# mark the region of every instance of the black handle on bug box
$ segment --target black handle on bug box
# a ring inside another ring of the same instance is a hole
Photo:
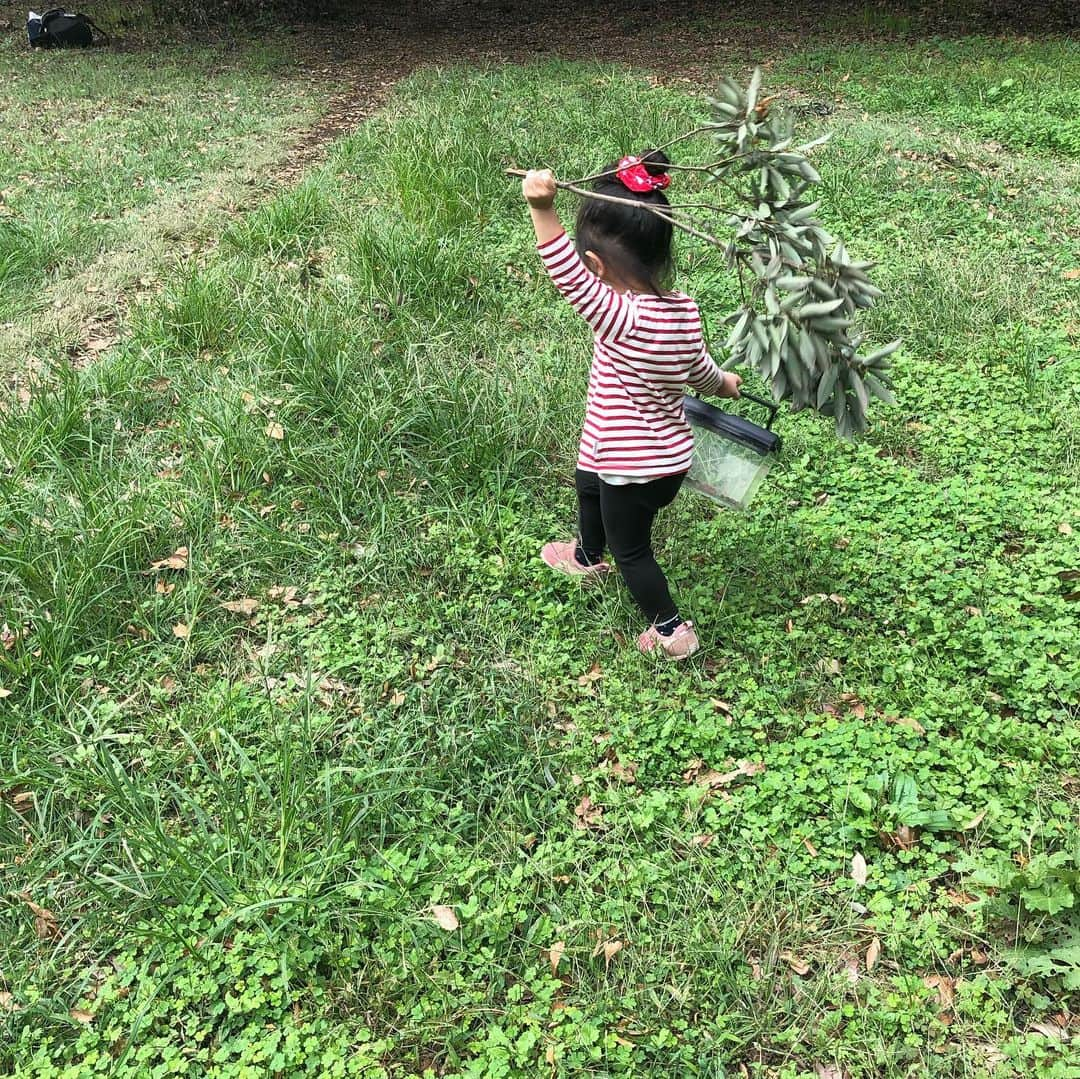
[[[740,398],[749,400],[765,408],[769,413],[769,417],[765,425],[767,430],[771,430],[772,425],[779,410],[779,404],[768,399],[757,396],[746,391],[740,390]]]

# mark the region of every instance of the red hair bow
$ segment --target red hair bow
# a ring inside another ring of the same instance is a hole
[[[665,188],[669,185],[671,178],[669,174],[653,175],[649,173],[645,164],[636,156],[629,155],[622,158],[619,162],[616,174],[619,180],[630,190],[634,192],[643,193]]]

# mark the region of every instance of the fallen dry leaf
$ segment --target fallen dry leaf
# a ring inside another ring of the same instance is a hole
[[[815,1064],[815,1074],[818,1079],[846,1079],[845,1073],[837,1066],[833,1065]]]
[[[681,775],[685,783],[692,783],[706,766],[705,761],[700,758],[695,758],[690,761],[688,766]]]
[[[436,922],[442,929],[449,932],[459,929],[459,922],[455,913],[451,907],[443,905],[432,905],[431,911]]]
[[[602,671],[598,663],[594,663],[590,670],[578,678],[578,685],[584,687],[589,687],[597,681],[602,678]]]
[[[1067,280],[1076,280],[1080,279],[1080,268],[1075,268],[1064,271],[1063,278]]]
[[[553,976],[557,973],[558,967],[565,950],[565,941],[556,941],[548,951],[548,956]]]
[[[93,1015],[89,1012],[78,1009],[71,1009],[69,1013],[70,1017],[81,1024],[90,1024],[93,1020]]]
[[[854,956],[848,956],[845,960],[842,968],[849,982],[853,986],[858,983],[860,976],[860,971],[858,958]]]
[[[857,886],[865,886],[867,879],[868,866],[862,854],[856,851],[851,860],[851,876]]]
[[[984,807],[981,811],[961,826],[961,831],[966,831],[974,829],[984,820],[987,815],[989,807]]]
[[[939,1006],[947,1012],[952,1010],[955,997],[955,979],[946,976],[935,974],[923,978],[924,985],[937,991]]]
[[[594,958],[602,953],[605,960],[605,969],[609,968],[612,960],[625,946],[623,941],[613,938],[609,938],[598,943],[592,954]]]
[[[12,695],[12,691],[0,686],[0,699],[4,699]]]
[[[811,857],[817,858],[819,852],[813,843],[807,838],[803,836],[802,842],[805,848]]]
[[[918,839],[916,831],[908,825],[901,825],[893,832],[879,832],[879,839],[884,848],[891,851],[900,850],[908,851],[913,849],[917,844]]]
[[[265,434],[270,438],[276,440],[283,440],[285,436],[285,432],[283,426],[279,423],[275,421],[268,424],[265,430]]]
[[[159,578],[155,583],[155,593],[161,595],[170,595],[174,591],[176,587],[175,583]]]
[[[810,963],[788,951],[780,952],[779,958],[785,962],[795,973],[801,976],[808,974],[811,968]]]
[[[692,846],[703,848],[711,844],[715,838],[715,834],[700,834],[692,837],[689,844]]]
[[[918,721],[909,717],[894,717],[886,716],[886,721],[909,729],[920,735],[925,735],[926,731],[924,726]]]
[[[260,606],[259,601],[248,597],[239,600],[222,603],[223,608],[233,613],[239,614],[248,617],[252,617],[258,610]]]
[[[700,785],[715,789],[728,785],[741,776],[753,776],[765,771],[765,764],[761,762],[752,762],[745,760],[738,762],[733,770],[725,773],[721,773],[711,769],[695,776],[695,781]]]
[[[12,992],[6,991],[0,991],[0,1013],[6,1012],[11,1013],[22,1010],[22,1006],[15,1002]]]
[[[877,963],[882,949],[880,939],[875,936],[868,947],[865,956],[865,965],[868,972],[872,970]]]
[[[183,570],[187,569],[189,556],[189,548],[186,546],[178,547],[175,552],[167,557],[151,563],[151,570],[157,570],[164,569]]]
[[[1058,526],[1058,533],[1065,535],[1071,535],[1073,531],[1072,526],[1067,522],[1061,522]]]
[[[184,623],[177,623],[172,628],[172,632],[174,636],[180,639],[188,639],[190,635],[190,627]]]
[[[610,765],[610,774],[625,783],[632,784],[636,782],[636,772],[638,765],[633,762],[626,762],[625,764],[617,759]]]
[[[751,972],[752,980],[757,981],[761,981],[763,977],[763,970],[759,959],[755,957],[751,957],[748,961],[751,968]]]
[[[1032,1023],[1030,1029],[1035,1032],[1039,1033],[1052,1040],[1061,1041],[1065,1041],[1067,1037],[1067,1032],[1064,1027],[1054,1023],[1046,1022],[1039,1022],[1037,1023]]]
[[[602,821],[603,809],[594,805],[589,796],[585,795],[574,809],[575,820],[574,827],[579,829],[598,828],[603,826]]]
[[[34,916],[35,924],[35,933],[41,939],[50,939],[59,935],[59,926],[55,913],[33,902],[27,893],[23,892],[18,896],[30,910]]]

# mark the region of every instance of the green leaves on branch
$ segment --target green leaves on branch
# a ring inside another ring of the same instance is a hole
[[[883,294],[868,277],[874,263],[851,260],[843,244],[826,230],[816,213],[820,204],[809,195],[821,178],[805,154],[828,140],[828,135],[795,148],[791,119],[760,96],[761,70],[757,69],[746,89],[727,78],[720,83],[717,97],[709,100],[713,120],[708,129],[722,153],[705,171],[750,209],[731,213],[726,220],[734,235],[723,247],[729,264],[740,272],[746,303],[726,320],[731,329],[726,343],[731,355],[725,366],[748,364],[770,382],[774,400],[790,400],[795,412],[809,407],[832,417],[841,438],[864,432],[871,397],[892,404],[888,357],[899,347],[899,340],[866,355],[858,353],[865,336],[855,331],[855,314],[872,306]]]

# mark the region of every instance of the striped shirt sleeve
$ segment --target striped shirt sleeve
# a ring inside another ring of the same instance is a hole
[[[703,342],[700,353],[691,366],[687,378],[688,385],[698,393],[706,396],[717,394],[724,384],[726,375],[713,359]]]
[[[564,231],[553,239],[538,245],[538,252],[553,282],[575,310],[583,317],[597,336],[603,340],[617,339],[631,329],[633,322],[633,305],[630,299],[604,283],[589,270]]]

